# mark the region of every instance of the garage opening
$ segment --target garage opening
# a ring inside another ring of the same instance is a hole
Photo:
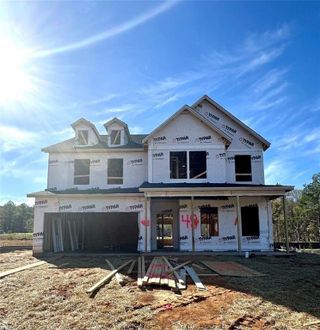
[[[138,225],[138,213],[128,212],[112,213],[46,213],[44,220],[44,252],[82,251],[93,252],[136,252],[138,244],[138,236],[139,232]]]

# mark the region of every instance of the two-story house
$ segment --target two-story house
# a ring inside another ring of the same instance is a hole
[[[197,251],[247,251],[258,250],[267,251],[273,249],[273,236],[271,200],[294,188],[290,186],[264,185],[264,172],[263,153],[271,144],[265,139],[207,96],[203,96],[191,106],[184,106],[148,135],[131,134],[127,124],[116,118],[104,124],[107,134],[101,135],[90,121],[80,119],[72,124],[75,134],[73,138],[42,149],[49,154],[47,190],[27,195],[35,198],[34,231],[34,253],[75,250],[90,251],[145,251],[164,250]]]

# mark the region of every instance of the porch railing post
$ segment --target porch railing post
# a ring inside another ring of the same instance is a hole
[[[285,227],[285,236],[286,248],[286,252],[289,253],[289,245],[288,228],[287,218],[286,207],[286,197],[287,196],[283,195],[283,211]]]
[[[192,240],[192,249],[193,253],[195,250],[195,246],[194,229],[194,207],[193,203],[194,199],[194,196],[191,196],[191,224]]]
[[[240,202],[240,198],[237,194],[236,198],[236,202],[237,216],[237,236],[238,250],[239,254],[242,250],[242,243],[241,239],[242,235],[242,227],[241,227],[242,222],[241,213]]]

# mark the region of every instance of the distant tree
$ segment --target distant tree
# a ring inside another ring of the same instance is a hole
[[[7,203],[0,207],[0,232],[10,233],[13,232],[31,232],[33,225],[33,207],[30,207],[24,203],[20,205],[16,205],[11,201],[7,202]]]
[[[304,185],[300,202],[300,204],[303,210],[304,216],[308,218],[309,220],[308,228],[307,229],[313,239],[317,238],[320,242],[320,173],[313,175],[311,183]]]

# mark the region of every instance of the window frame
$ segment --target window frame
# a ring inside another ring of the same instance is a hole
[[[116,146],[121,145],[121,130],[119,129],[113,129],[112,131],[111,129],[110,138],[110,145],[112,145]],[[114,143],[118,141],[115,140],[119,140],[118,143]],[[115,133],[115,137],[114,135]]]
[[[241,223],[242,237],[252,237],[252,236],[256,237],[260,237],[260,223],[259,210],[259,206],[257,205],[251,205],[249,206],[245,206],[241,207]],[[257,221],[253,226],[252,225],[253,221]],[[257,217],[252,220],[253,215]],[[248,211],[248,214],[245,214],[245,211]],[[253,231],[249,232],[251,231],[249,230],[255,230]],[[255,211],[252,210],[254,209]],[[251,210],[251,215],[250,213]],[[257,214],[252,214],[255,213]]]
[[[218,207],[202,207],[204,208],[200,208],[200,233],[202,238],[209,239],[213,237],[219,237],[219,212]],[[204,225],[207,229],[206,228],[206,233],[202,232],[204,231]]]
[[[77,144],[83,146],[88,145],[89,141],[89,130],[85,129],[81,129],[83,130],[78,130],[77,133]],[[85,133],[86,136],[82,135]],[[85,143],[80,143],[83,142]]]
[[[175,150],[173,151],[169,151],[169,165],[170,179],[177,180],[200,180],[207,179],[207,151],[203,150]],[[204,153],[205,157],[205,170],[194,177],[191,177],[191,173],[196,169],[191,169],[191,165],[190,156],[191,153]],[[174,177],[177,175],[173,175],[173,161],[172,157],[175,156],[172,154],[177,154],[180,153],[184,153],[185,155],[185,176],[178,177]],[[199,174],[203,174],[201,175],[199,177]]]
[[[90,159],[75,159],[74,162],[74,185],[89,185],[90,183]],[[76,174],[77,170],[78,172],[80,171],[81,173],[83,169],[78,168],[81,166],[81,161],[88,169],[88,173],[84,173]],[[82,179],[88,179],[83,182],[80,180],[84,180]]]
[[[235,181],[238,182],[252,182],[252,176],[253,178],[252,171],[252,164],[251,155],[245,154],[234,155],[235,163],[235,168],[234,166],[235,172]],[[243,164],[236,164],[241,161],[240,157],[243,159],[245,156],[249,161],[249,163],[247,164],[241,163]],[[249,168],[241,171],[237,171],[237,167],[244,167],[249,164]]]
[[[123,177],[124,171],[123,162],[123,158],[109,158],[107,161],[107,184],[109,184],[113,185],[118,184],[122,185],[124,180],[123,181],[124,175]],[[114,168],[117,168],[115,169],[120,168],[122,172],[122,176],[110,176],[110,171],[114,171]],[[119,164],[113,167],[109,164],[113,161],[121,161],[121,166],[119,167]]]

